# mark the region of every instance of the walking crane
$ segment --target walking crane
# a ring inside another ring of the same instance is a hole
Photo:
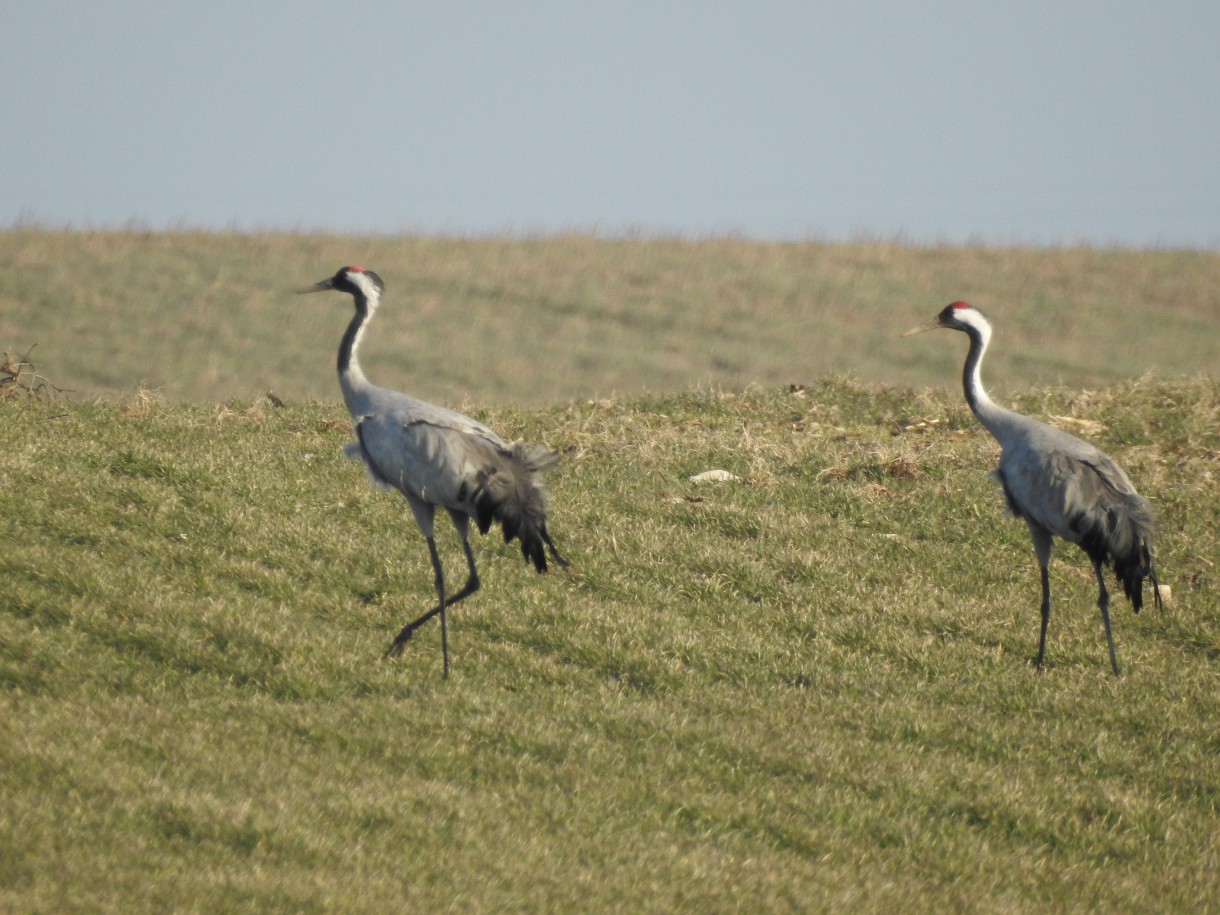
[[[506,543],[519,538],[523,555],[541,574],[548,569],[546,550],[561,567],[569,564],[558,552],[547,530],[547,509],[542,474],[556,464],[559,456],[540,445],[506,443],[486,426],[462,414],[370,383],[360,367],[357,354],[361,339],[376,310],[385,287],[377,272],[347,265],[328,278],[298,291],[304,294],[333,289],[353,296],[355,312],[339,344],[337,368],[343,398],[355,424],[356,441],[344,446],[346,456],[363,461],[373,483],[382,489],[398,489],[405,497],[428,546],[438,601],[432,609],[405,625],[384,654],[396,658],[419,627],[433,617],[440,615],[444,677],[449,674],[446,609],[477,591],[481,585],[468,535],[471,517],[483,534],[498,522]],[[447,594],[443,570],[434,539],[434,516],[437,506],[447,511],[460,537],[468,566],[468,582],[455,594]]]

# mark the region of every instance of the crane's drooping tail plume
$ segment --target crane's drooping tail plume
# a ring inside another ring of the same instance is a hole
[[[515,537],[520,539],[523,556],[533,563],[539,573],[546,572],[548,567],[544,545],[561,566],[569,565],[556,550],[546,528],[546,500],[542,474],[558,462],[558,455],[541,445],[528,445],[519,441],[497,454],[497,463],[478,472],[473,500],[476,510],[476,522],[480,531],[485,534],[494,520],[501,525],[505,542],[510,543]]]
[[[1135,612],[1139,613],[1143,605],[1143,583],[1146,578],[1152,583],[1155,605],[1160,609],[1161,597],[1151,546],[1154,526],[1153,512],[1147,501],[1138,495],[1114,493],[1112,497],[1120,501],[1117,505],[1103,504],[1101,512],[1091,517],[1083,513],[1071,519],[1068,524],[1079,536],[1078,543],[1094,562],[1112,565],[1114,572]]]

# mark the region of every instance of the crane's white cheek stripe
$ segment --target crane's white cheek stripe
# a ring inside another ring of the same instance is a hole
[[[375,299],[379,296],[379,292],[375,285],[366,274],[349,271],[348,278],[356,285],[360,288],[365,296],[370,299]]]

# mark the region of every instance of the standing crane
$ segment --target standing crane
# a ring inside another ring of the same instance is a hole
[[[344,446],[345,455],[364,462],[373,483],[381,489],[398,489],[405,497],[426,540],[435,577],[438,605],[403,627],[384,655],[396,658],[417,629],[435,615],[440,615],[444,677],[449,674],[446,609],[479,590],[480,582],[469,540],[469,521],[473,517],[481,533],[487,533],[493,521],[500,524],[506,544],[519,537],[523,554],[541,574],[548,569],[545,547],[560,566],[567,566],[548,534],[542,472],[554,466],[559,456],[540,445],[507,444],[489,428],[460,413],[369,383],[356,356],[362,336],[377,308],[385,284],[374,271],[347,265],[328,278],[298,292],[339,291],[353,295],[355,311],[339,345],[337,368],[343,399],[354,421],[357,440]],[[461,539],[469,571],[467,583],[453,595],[448,593],[434,538],[434,516],[437,506],[446,509]]]
[[[981,383],[981,365],[993,329],[981,311],[959,300],[945,307],[934,319],[907,332],[904,336],[939,328],[962,331],[969,336],[970,346],[963,370],[964,396],[974,415],[1002,447],[997,474],[1012,514],[1026,521],[1040,569],[1042,592],[1040,637],[1036,665],[1041,670],[1051,606],[1048,566],[1055,536],[1079,545],[1093,563],[1099,590],[1098,600],[1114,675],[1119,675],[1109,616],[1109,599],[1102,566],[1110,564],[1137,614],[1143,606],[1142,581],[1150,578],[1157,607],[1161,608],[1161,597],[1152,554],[1153,512],[1148,502],[1138,494],[1126,474],[1112,459],[1091,444],[1037,420],[997,406],[986,393]]]

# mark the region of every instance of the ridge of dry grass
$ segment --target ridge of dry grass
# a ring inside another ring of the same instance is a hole
[[[1088,389],[1155,372],[1176,376],[1215,371],[1215,329],[1220,322],[1220,254],[1206,252],[907,246],[895,243],[765,243],[740,239],[458,238],[54,231],[12,228],[0,233],[0,341],[15,351],[33,345],[60,385],[86,396],[129,393],[143,384],[173,401],[251,400],[271,390],[291,401],[334,400],[334,350],[349,313],[346,299],[298,298],[291,291],[353,262],[377,269],[389,285],[383,309],[365,342],[365,366],[378,382],[439,402],[539,405],[610,396],[807,382],[830,373],[848,373],[870,383],[954,388],[962,353],[942,341],[900,340],[898,334],[958,297],[988,310],[998,330],[987,373],[997,393],[1051,384]]]

